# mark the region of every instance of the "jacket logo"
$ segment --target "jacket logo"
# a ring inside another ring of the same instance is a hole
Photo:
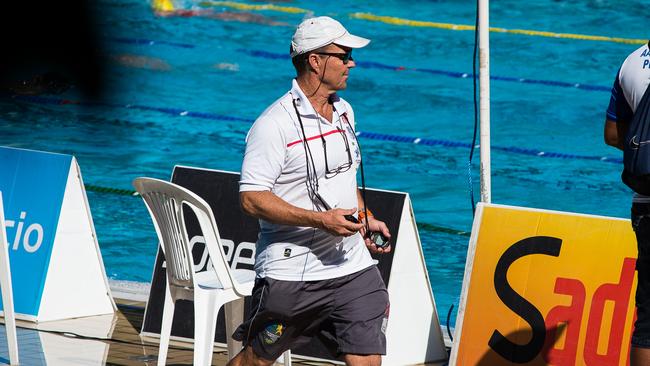
[[[638,136],[634,135],[636,136],[633,136],[629,143],[631,148],[634,149],[638,149],[642,146],[645,145],[650,144],[650,140],[643,141],[639,142],[638,140]]]

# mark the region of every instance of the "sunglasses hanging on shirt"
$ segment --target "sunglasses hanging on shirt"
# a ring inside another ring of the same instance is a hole
[[[374,232],[370,230],[369,225],[369,216],[367,206],[366,191],[365,178],[363,166],[363,155],[361,151],[361,147],[356,133],[352,127],[347,117],[348,116],[343,116],[346,122],[353,133],[357,146],[359,150],[360,160],[359,167],[360,165],[360,172],[362,184],[362,196],[364,203],[363,211],[365,219],[365,225],[366,233],[365,237],[370,239],[374,244],[376,246],[380,248],[384,248],[389,246],[389,239],[383,233],[379,232]]]
[[[291,100],[300,125],[303,139],[303,146],[305,150],[307,174],[306,184],[309,196],[313,202],[318,202],[327,210],[332,208],[327,202],[318,192],[318,179],[312,154],[308,142],[301,116],[297,108],[296,99]],[[363,167],[363,162],[360,144],[357,136],[348,119],[344,113],[343,118],[353,134],[359,150],[359,162],[362,185],[362,196],[364,203],[363,211],[365,219],[365,237],[370,239],[378,248],[383,248],[389,246],[389,239],[380,232],[371,232],[369,226],[369,219],[367,207],[365,177]],[[346,172],[352,165],[352,160],[349,143],[346,132],[337,127],[337,130],[343,137],[349,161],[332,170],[329,169],[326,148],[326,142],[321,132],[321,139],[325,156],[326,174],[326,178],[330,178],[340,173]],[[345,215],[346,219],[355,223],[359,223],[358,219],[351,215]],[[320,205],[315,207],[320,211]]]

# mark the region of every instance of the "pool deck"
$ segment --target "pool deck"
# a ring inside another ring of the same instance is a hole
[[[119,309],[114,314],[38,323],[17,321],[18,333],[19,356],[20,366],[39,366],[43,365],[54,366],[97,365],[149,366],[157,364],[158,345],[154,341],[141,337],[139,333],[142,325],[145,303],[141,301],[115,299]],[[167,365],[192,365],[192,344],[172,341],[168,350]],[[7,342],[4,325],[0,325],[0,365],[9,365]],[[225,365],[228,359],[226,349],[214,346],[212,365]],[[299,366],[335,365],[332,363],[310,361],[293,358],[292,363]],[[427,365],[441,366],[446,363],[427,364]]]

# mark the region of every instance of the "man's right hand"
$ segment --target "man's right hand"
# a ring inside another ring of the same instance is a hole
[[[343,216],[348,215],[352,215],[357,212],[357,208],[349,209],[344,209],[337,208],[319,213],[320,223],[319,227],[333,235],[342,236],[350,236],[356,233],[364,227],[364,225],[360,223],[355,223],[348,220]]]

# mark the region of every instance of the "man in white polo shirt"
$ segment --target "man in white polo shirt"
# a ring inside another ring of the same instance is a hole
[[[623,150],[627,133],[636,112],[643,109],[642,101],[650,83],[650,42],[630,54],[623,63],[616,77],[612,91],[605,124],[605,143]],[[650,365],[650,196],[635,193],[633,197],[631,221],[637,239],[638,255],[636,266],[638,281],[635,300],[637,309],[637,317],[631,341],[630,366]]]
[[[355,132],[355,119],[352,107],[335,93],[346,88],[350,71],[355,65],[351,55],[352,49],[366,46],[370,40],[352,35],[337,21],[328,17],[318,17],[306,20],[299,25],[292,39],[290,52],[297,75],[290,90],[263,112],[249,131],[240,184],[241,205],[244,212],[259,219],[261,229],[257,244],[255,268],[258,277],[253,292],[250,318],[239,327],[234,336],[245,343],[244,349],[228,365],[269,365],[286,350],[305,343],[315,336],[322,335],[332,341],[333,348],[350,365],[379,365],[386,348],[385,333],[389,310],[388,295],[381,277],[369,252],[388,253],[391,246],[380,247],[366,237],[367,231],[381,233],[387,238],[391,238],[387,226],[368,211],[357,187],[356,174],[362,158]]]

